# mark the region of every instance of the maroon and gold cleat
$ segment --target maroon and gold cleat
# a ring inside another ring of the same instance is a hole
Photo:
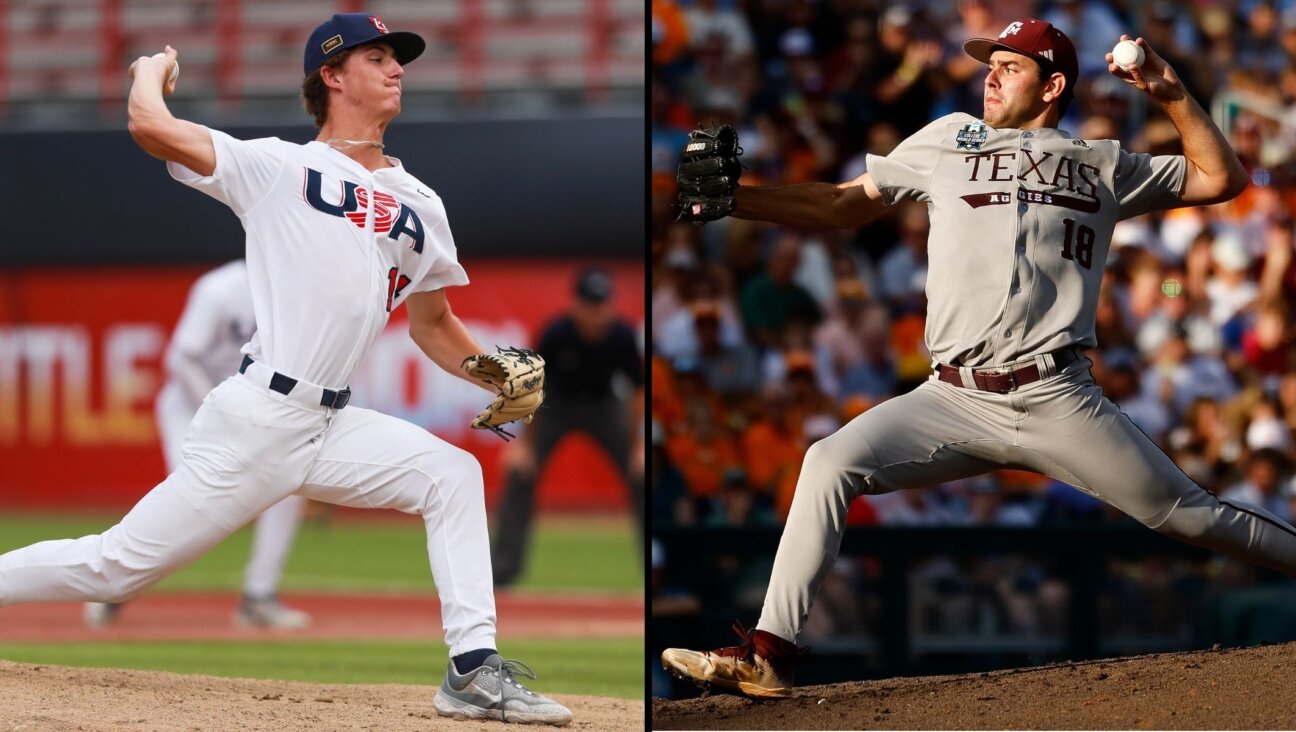
[[[767,632],[755,629],[748,631],[736,622],[732,627],[744,641],[741,645],[709,651],[696,651],[674,648],[666,649],[661,656],[664,668],[678,677],[703,685],[713,685],[730,689],[755,697],[783,697],[789,695],[792,687],[796,660],[799,650],[795,644]]]

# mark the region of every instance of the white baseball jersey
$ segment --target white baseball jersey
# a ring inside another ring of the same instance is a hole
[[[241,141],[217,130],[210,131],[218,162],[212,176],[201,176],[176,162],[167,165],[174,178],[227,204],[240,219],[247,234],[247,264],[257,331],[243,353],[285,375],[329,388],[344,389],[394,309],[410,294],[466,284],[440,197],[399,165],[371,172],[347,156],[316,140],[301,146],[274,138]]]
[[[1178,207],[1186,173],[1184,157],[1126,153],[1115,140],[1077,141],[1058,128],[997,130],[966,113],[956,113],[938,119],[902,142],[888,157],[867,156],[867,167],[888,205],[904,199],[928,202],[931,221],[928,255],[926,342],[934,358],[946,364],[977,367],[1004,364],[1071,345],[1094,347],[1096,303],[1115,222],[1147,211]]]

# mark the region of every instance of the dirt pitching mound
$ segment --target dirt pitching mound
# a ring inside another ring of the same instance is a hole
[[[1260,647],[1154,655],[956,676],[917,677],[797,688],[791,698],[762,702],[720,693],[680,702],[652,699],[652,728],[661,730],[772,729],[1204,729],[1296,730],[1296,706],[1292,698],[1296,685],[1296,643]]]
[[[478,732],[503,732],[509,728],[498,722],[458,722],[437,716],[431,702],[436,687],[413,685],[348,685],[227,678],[142,671],[31,665],[0,661],[0,732],[32,731],[55,732],[78,730],[130,730],[134,732],[261,730],[268,732],[349,730]],[[574,721],[565,729],[623,731],[644,729],[644,702],[611,698],[553,694],[573,711]]]

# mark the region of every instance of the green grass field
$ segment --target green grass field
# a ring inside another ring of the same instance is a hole
[[[278,640],[261,642],[136,642],[0,644],[0,658],[15,661],[79,666],[129,668],[227,676],[341,683],[440,683],[446,661],[446,646],[436,642],[377,642]],[[371,522],[349,515],[322,523],[310,521],[303,524],[281,584],[284,592],[433,592],[421,519],[385,512]],[[644,586],[641,557],[627,519],[621,518],[541,518],[535,527],[529,569],[515,589],[541,593],[641,594]],[[598,640],[500,639],[502,653],[531,665],[540,675],[539,689],[556,692],[642,698],[644,684],[643,637]],[[238,591],[251,540],[251,528],[245,528],[189,567],[160,583],[154,591]],[[118,515],[72,516],[45,514],[0,515],[0,553],[41,540],[74,537],[101,532],[117,520]]]
[[[376,522],[349,516],[322,524],[312,521],[303,523],[284,574],[282,589],[286,592],[298,591],[383,592],[433,592],[427,557],[424,526],[420,518],[384,511]],[[628,521],[624,518],[542,517],[534,528],[532,549],[527,572],[514,589],[542,592],[642,593],[644,585],[641,557]],[[157,590],[239,590],[244,565],[248,557],[252,532],[246,526],[197,562],[159,584]],[[83,516],[46,514],[0,515],[0,553],[42,540],[79,537],[104,531],[118,519],[118,515]]]
[[[233,677],[340,683],[384,683],[441,684],[448,659],[445,645],[431,642],[284,641],[268,642],[240,642],[24,644],[0,644],[0,658],[18,662],[78,666],[154,670]],[[641,638],[585,640],[501,639],[500,652],[507,658],[517,658],[537,672],[538,679],[533,688],[546,692],[609,696],[642,699],[644,688],[644,644]]]

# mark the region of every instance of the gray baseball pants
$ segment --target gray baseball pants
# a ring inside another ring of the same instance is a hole
[[[791,641],[798,639],[820,585],[838,555],[849,505],[857,496],[927,486],[1005,468],[1033,470],[1077,487],[1170,537],[1288,574],[1296,574],[1296,529],[1262,508],[1227,503],[1194,482],[1111,402],[1093,381],[1088,358],[1080,358],[1061,373],[1002,394],[957,387],[932,378],[910,393],[883,402],[809,448],[778,549],[758,628]]]

